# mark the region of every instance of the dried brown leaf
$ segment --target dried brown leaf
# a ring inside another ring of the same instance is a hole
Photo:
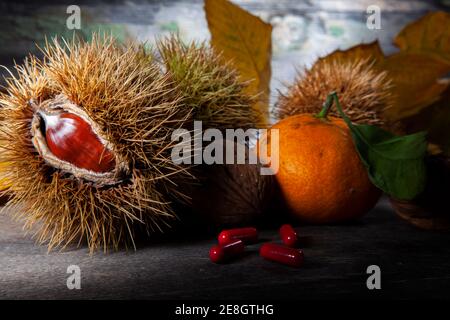
[[[271,72],[271,36],[272,26],[264,22],[259,18],[255,16],[226,0],[205,0],[205,11],[209,29],[211,33],[211,44],[218,52],[222,52],[224,58],[231,61],[240,73],[242,80],[251,81],[247,89],[247,93],[253,95],[259,95],[258,101],[254,107],[264,115],[263,123],[267,123]]]

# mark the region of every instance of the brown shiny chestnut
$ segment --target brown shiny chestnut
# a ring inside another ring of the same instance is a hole
[[[112,171],[115,167],[115,158],[112,152],[101,142],[99,138],[93,131],[89,123],[77,115],[67,112],[56,114],[46,114],[42,112],[40,114],[45,123],[45,137],[49,150],[58,158],[80,168],[100,173]]]

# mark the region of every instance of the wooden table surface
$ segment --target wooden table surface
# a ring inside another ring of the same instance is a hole
[[[208,260],[208,250],[216,242],[211,236],[181,237],[171,241],[141,244],[136,252],[97,253],[90,257],[86,248],[70,248],[62,252],[47,253],[47,247],[36,245],[30,236],[25,236],[20,224],[5,216],[0,216],[0,298],[19,299],[25,298],[40,299],[56,298],[97,299],[115,298],[152,299],[241,299],[246,300],[260,298],[274,299],[373,298],[449,298],[450,282],[450,234],[431,232],[416,229],[397,217],[386,200],[382,199],[370,213],[357,223],[338,226],[305,226],[300,228],[305,258],[304,266],[300,270],[263,260],[257,253],[260,244],[250,245],[244,258],[225,265],[217,265]],[[369,265],[378,265],[381,270],[381,290],[368,290],[366,284],[367,277],[366,270]],[[81,290],[69,290],[65,284],[70,275],[66,273],[69,265],[79,265],[81,272]],[[261,239],[277,239],[277,230],[262,230]]]

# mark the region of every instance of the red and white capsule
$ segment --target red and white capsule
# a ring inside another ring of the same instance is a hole
[[[250,227],[246,227],[248,228],[240,228],[225,230],[220,233],[218,237],[218,242],[223,245],[232,242],[236,240],[242,240],[245,244],[254,243],[258,240],[258,233],[256,228]]]
[[[266,243],[261,246],[260,251],[260,256],[268,260],[269,260],[294,267],[299,267],[303,265],[304,257],[302,250],[288,247],[272,243]]]
[[[243,253],[245,248],[243,241],[239,240],[234,241],[224,245],[217,245],[211,248],[209,254],[211,261],[215,263],[223,263],[238,257]]]
[[[284,224],[280,229],[280,235],[281,239],[285,245],[290,247],[294,247],[298,246],[299,242],[298,235],[294,228],[290,225],[288,224]]]

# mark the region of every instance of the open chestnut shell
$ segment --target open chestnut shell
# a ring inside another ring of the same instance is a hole
[[[59,95],[54,98],[46,101],[39,105],[32,103],[35,113],[32,122],[32,142],[39,153],[49,165],[77,177],[91,182],[99,186],[115,184],[121,181],[122,173],[128,169],[125,163],[119,159],[113,149],[111,144],[101,137],[99,129],[82,109],[71,102],[63,95]]]
[[[87,122],[80,117],[74,114],[65,112],[48,115],[44,113],[40,113],[45,125],[46,141],[49,149],[58,159],[71,163],[77,167],[96,172],[109,172],[113,170],[115,166],[115,161],[113,153],[109,150],[103,144]]]

